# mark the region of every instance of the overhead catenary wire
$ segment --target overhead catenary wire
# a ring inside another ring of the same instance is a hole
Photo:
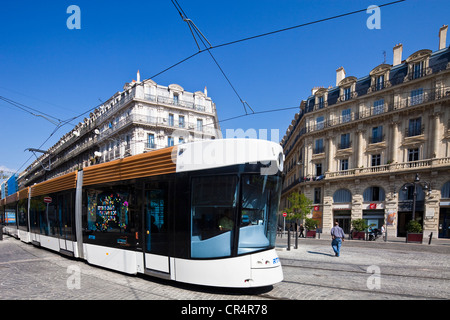
[[[211,50],[244,42],[292,30],[308,26],[315,24],[337,19],[363,12],[364,12],[368,9],[366,8],[349,12],[333,16],[312,21],[297,25],[284,28],[239,39],[215,45],[205,46],[205,49],[200,49],[197,42],[198,51],[173,64],[147,79],[155,78],[199,55],[207,50],[211,55]],[[248,114],[245,108],[246,104],[251,109],[247,102],[241,99],[239,100],[243,103],[246,113],[244,114],[215,122],[222,122],[229,121],[247,116],[292,109],[296,109],[297,107],[284,108],[255,112],[254,112],[252,108],[253,114]],[[55,129],[45,141],[41,144],[40,148],[63,126],[87,113],[96,109],[104,103],[102,103],[72,118],[62,121],[58,124],[57,124]],[[379,5],[378,6],[379,8],[389,6],[403,2],[407,0],[399,0]],[[182,17],[184,12],[183,10],[176,0],[172,0],[172,2],[179,12]],[[32,157],[32,156],[15,172],[17,173]],[[145,81],[138,85],[142,85]],[[192,29],[190,34],[193,34]]]

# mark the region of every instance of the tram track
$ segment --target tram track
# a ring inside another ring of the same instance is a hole
[[[338,272],[355,273],[363,274],[368,275],[367,270],[366,272],[368,266],[356,266],[362,269],[360,270],[348,270],[337,268],[331,268],[316,266],[297,265],[287,264],[283,263],[283,261],[302,261],[300,260],[290,259],[288,260],[284,259],[280,259],[282,264],[283,268],[288,268],[307,269]],[[385,276],[404,277],[417,279],[418,278],[431,280],[446,281],[450,281],[450,278],[444,277],[429,276],[425,275],[409,274],[389,273],[383,272],[382,275]],[[354,264],[348,264],[348,266],[356,267]],[[366,267],[366,270],[365,270],[361,268]],[[427,268],[426,271],[430,271]]]

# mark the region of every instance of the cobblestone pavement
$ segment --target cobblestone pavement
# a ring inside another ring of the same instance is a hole
[[[350,241],[344,241],[341,257],[334,257],[329,240],[300,239],[298,249],[285,250],[285,239],[277,239],[277,247],[284,274],[284,281],[270,287],[250,290],[211,288],[181,284],[143,276],[130,276],[89,265],[82,261],[68,258],[47,250],[38,248],[7,236],[0,243],[0,299],[5,300],[61,300],[216,300],[301,300],[374,299],[378,300],[419,299],[450,299],[450,241],[435,245]],[[80,289],[75,288],[71,289],[70,277],[75,269],[81,272]]]

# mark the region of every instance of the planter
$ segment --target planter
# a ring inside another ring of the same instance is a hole
[[[366,236],[366,233],[363,231],[354,231],[352,234],[352,239],[355,240],[365,240]]]
[[[422,243],[423,239],[423,233],[407,233],[406,238],[406,242],[409,243]]]
[[[306,231],[306,238],[315,238],[316,236],[316,232],[315,230],[313,231]]]

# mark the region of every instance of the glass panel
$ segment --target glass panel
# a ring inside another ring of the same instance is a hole
[[[192,179],[192,200],[191,217],[192,221],[191,238],[191,256],[194,258],[206,258],[230,256],[232,251],[232,240],[234,236],[234,232],[233,228],[234,224],[237,200],[237,176],[216,176],[214,177],[201,177]]]
[[[280,177],[274,176],[248,175],[242,177],[242,207],[239,236],[238,254],[243,254],[268,248],[275,246],[276,228],[276,217],[279,204],[281,188],[281,181]]]
[[[168,253],[167,213],[166,191],[162,189],[157,190],[145,190],[145,206],[146,228],[146,233],[145,237],[146,241],[146,248],[147,252],[167,255]]]
[[[115,192],[111,191],[102,193],[101,191],[93,190],[88,190],[88,229],[106,232],[125,232],[128,225],[128,212],[129,208],[128,196],[129,196],[127,192]]]

